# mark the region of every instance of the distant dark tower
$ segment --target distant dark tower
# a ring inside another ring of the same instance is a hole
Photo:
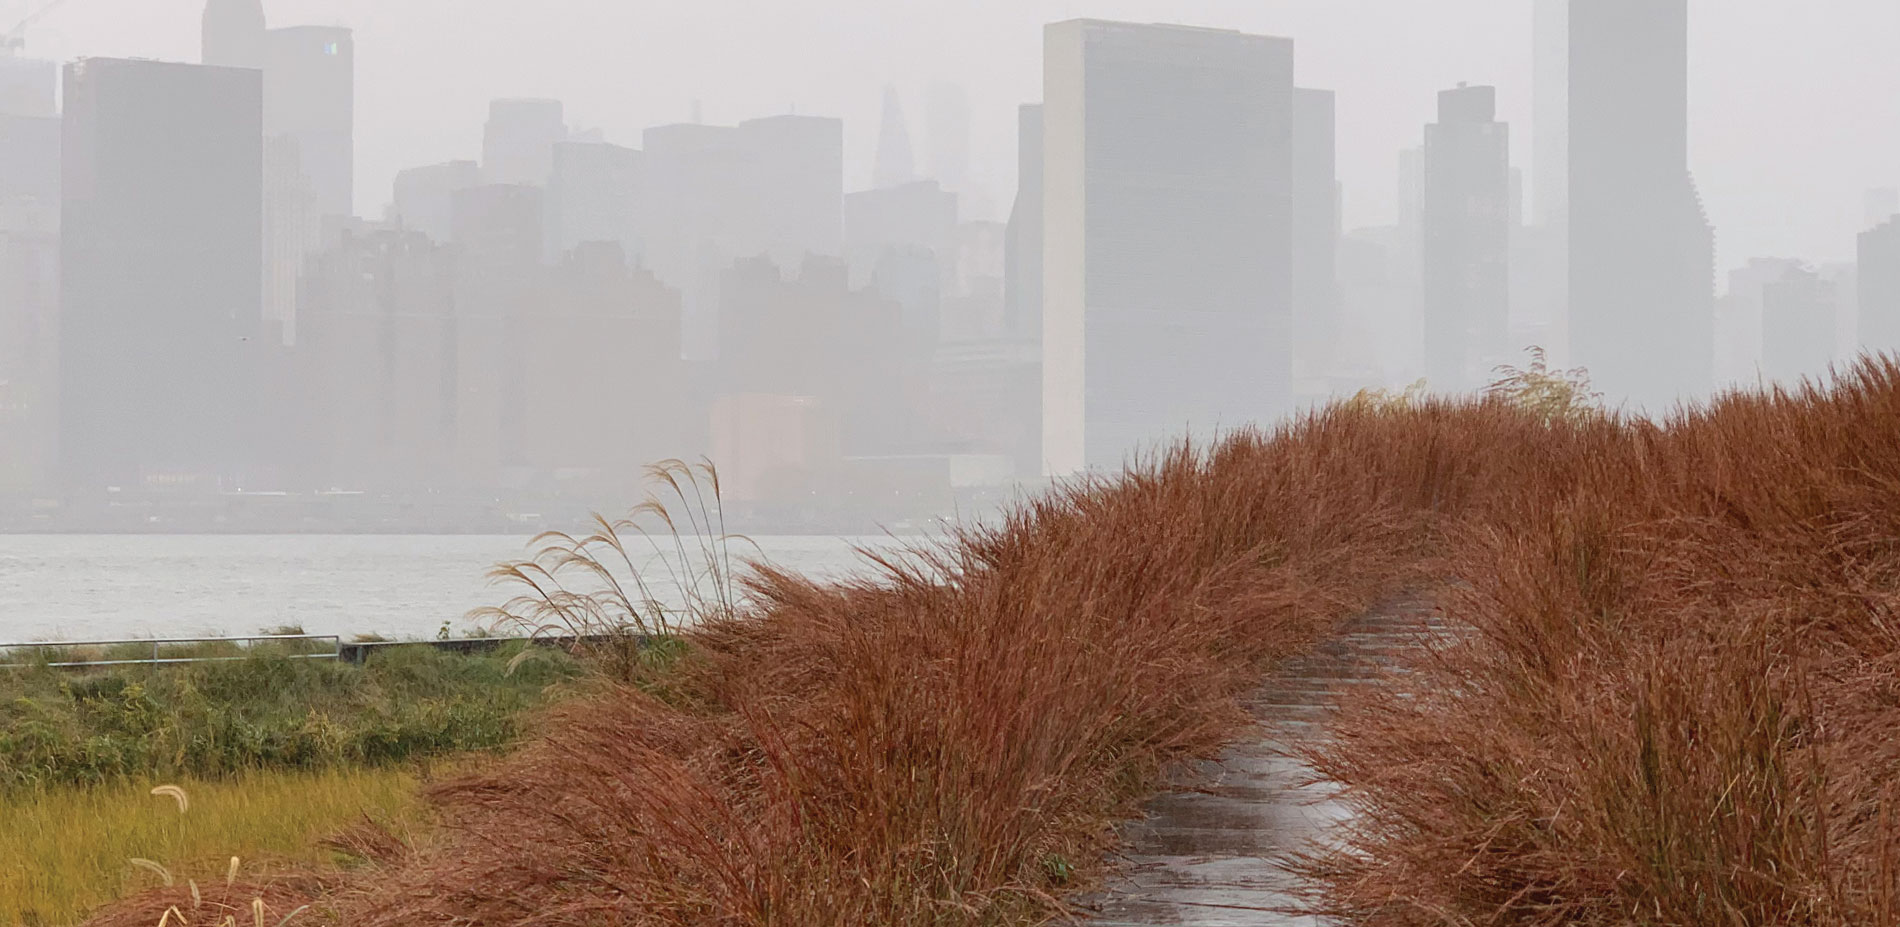
[[[1426,360],[1427,377],[1432,386],[1448,391],[1466,391],[1483,385],[1490,369],[1505,360],[1508,351],[1511,209],[1508,125],[1496,120],[1496,90],[1488,86],[1463,86],[1439,94],[1439,120],[1426,127],[1424,154],[1424,199],[1421,219]]]
[[[1688,167],[1688,0],[1573,0],[1570,7],[1569,105],[1569,216],[1571,361],[1586,367],[1612,402],[1627,400],[1658,413],[1679,399],[1706,393],[1713,381],[1714,235]]]
[[[201,62],[208,65],[247,68],[261,70],[266,66],[268,55],[265,14],[260,0],[208,0],[203,16]]]

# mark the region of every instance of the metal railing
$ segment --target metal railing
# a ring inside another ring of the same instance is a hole
[[[219,644],[232,644],[247,652],[260,644],[284,644],[303,643],[323,645],[323,649],[283,654],[290,659],[319,660],[343,660],[345,645],[339,635],[253,635],[251,636],[115,640],[0,644],[0,669],[18,669],[42,666],[63,669],[141,665],[165,665],[237,661],[249,658],[252,654],[248,652],[229,655],[165,655],[168,648],[175,654],[186,647]],[[69,659],[90,652],[127,652],[135,647],[142,651],[138,657],[120,656],[110,659]],[[47,654],[57,658],[45,661],[18,662],[22,652]],[[142,655],[147,646],[150,650],[150,657]]]

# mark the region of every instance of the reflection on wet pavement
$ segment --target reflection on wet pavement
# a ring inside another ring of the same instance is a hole
[[[1324,784],[1310,784],[1311,769],[1288,755],[1289,748],[1326,735],[1328,719],[1341,694],[1354,685],[1381,678],[1396,652],[1416,647],[1439,627],[1429,602],[1407,598],[1375,610],[1349,624],[1341,634],[1310,655],[1285,662],[1246,702],[1260,726],[1259,735],[1231,747],[1216,761],[1205,763],[1180,780],[1193,787],[1159,796],[1148,806],[1146,819],[1123,828],[1126,856],[1122,870],[1101,893],[1082,902],[1093,927],[1157,927],[1176,924],[1204,927],[1287,927],[1316,924],[1312,918],[1288,914],[1290,878],[1275,860],[1280,854],[1306,846],[1346,813]]]

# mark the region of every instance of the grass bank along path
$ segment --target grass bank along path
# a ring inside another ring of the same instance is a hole
[[[1295,905],[1296,877],[1282,867],[1286,854],[1302,852],[1348,814],[1299,755],[1326,738],[1340,699],[1357,687],[1388,682],[1395,658],[1419,647],[1440,625],[1429,602],[1419,596],[1388,601],[1342,629],[1342,633],[1310,654],[1286,661],[1244,702],[1258,727],[1216,759],[1195,765],[1179,780],[1181,789],[1163,794],[1149,804],[1146,817],[1125,828],[1125,864],[1100,894],[1083,901],[1089,927],[1158,927],[1162,925],[1197,925],[1201,927],[1272,927],[1313,923],[1312,919],[1283,913]]]

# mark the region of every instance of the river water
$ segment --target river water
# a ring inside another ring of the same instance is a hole
[[[433,638],[445,620],[459,637],[472,626],[464,617],[472,608],[500,605],[517,593],[511,588],[489,586],[485,573],[495,563],[527,554],[529,538],[493,536],[334,536],[0,535],[0,643],[254,634],[269,628],[300,625],[307,633],[349,635],[374,633],[396,638]],[[768,562],[812,576],[834,578],[871,569],[853,545],[890,549],[902,543],[891,538],[761,537],[754,540]],[[664,599],[677,597],[667,563],[636,559]],[[754,555],[750,547],[735,541],[729,548],[733,559]]]

